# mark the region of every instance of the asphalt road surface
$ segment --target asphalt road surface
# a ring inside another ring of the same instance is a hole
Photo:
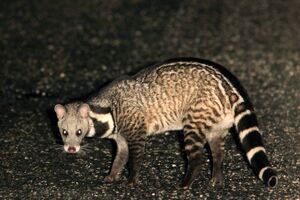
[[[300,90],[300,0],[283,1],[211,0],[121,1],[80,0],[72,1],[27,1],[0,1],[0,172],[0,199],[273,199],[300,199]],[[102,179],[108,173],[112,159],[112,143],[108,140],[102,140],[98,137],[86,140],[88,151],[78,155],[69,155],[63,152],[54,126],[56,122],[52,107],[57,103],[62,103],[74,98],[84,96],[117,77],[135,72],[152,62],[180,56],[190,56],[208,59],[224,65],[238,77],[247,90],[255,106],[267,149],[272,164],[279,172],[279,185],[271,189],[266,187],[254,175],[232,137],[228,136],[224,165],[225,187],[217,189],[209,186],[210,172],[209,155],[203,156],[203,167],[198,178],[190,190],[184,191],[176,187],[183,176],[185,167],[179,140],[180,134],[169,134],[149,138],[139,184],[136,188],[128,188],[121,183],[126,180],[127,170],[120,183],[106,184]]]

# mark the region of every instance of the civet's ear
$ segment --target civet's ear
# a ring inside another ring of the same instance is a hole
[[[58,119],[64,118],[62,117],[65,115],[66,111],[65,107],[63,105],[59,104],[58,104],[56,105],[55,105],[54,109],[56,113]]]
[[[81,104],[79,108],[79,112],[81,117],[86,118],[87,118],[90,110],[90,108],[88,104],[84,103],[85,104]]]

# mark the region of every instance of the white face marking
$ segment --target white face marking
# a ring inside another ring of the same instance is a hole
[[[89,111],[89,115],[92,119],[93,118],[102,123],[108,123],[108,129],[101,137],[101,138],[105,138],[112,134],[114,127],[114,123],[113,118],[111,114],[111,113],[102,114],[98,114],[91,111]]]
[[[264,151],[262,152],[266,153],[266,151],[264,147],[259,146],[259,147],[252,148],[251,150],[246,153],[248,154],[246,154],[249,161],[251,164],[251,160],[254,155],[260,151]]]
[[[258,127],[253,127],[246,129],[240,132],[239,135],[240,141],[243,142],[243,139],[250,133],[254,131],[258,131],[260,134]]]

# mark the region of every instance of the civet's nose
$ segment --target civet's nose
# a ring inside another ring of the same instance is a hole
[[[68,153],[76,153],[76,148],[74,146],[70,146],[68,149]]]

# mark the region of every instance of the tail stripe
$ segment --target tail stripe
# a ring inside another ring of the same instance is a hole
[[[252,158],[250,161],[250,162],[253,167],[254,172],[258,175],[259,175],[260,170],[264,168],[265,167],[270,166],[270,165],[265,152],[263,151],[258,151]]]
[[[246,129],[240,132],[239,135],[240,140],[243,142],[243,139],[247,136],[252,132],[259,132],[259,131],[258,127],[253,127]]]
[[[273,187],[277,185],[278,181],[277,175],[276,171],[271,168],[267,168],[263,174],[263,180],[268,186]]]
[[[245,102],[243,102],[235,106],[234,112],[235,110],[235,121],[234,119],[235,126],[239,135],[239,138],[242,146],[245,151],[248,160],[253,169],[254,173],[264,182],[269,186],[273,187],[277,184],[278,180],[277,178],[276,171],[270,167],[270,164],[267,157],[260,131],[259,131],[257,119],[255,114],[253,110],[249,104]]]
[[[258,176],[259,176],[259,179],[263,180],[263,176],[264,172],[270,167],[265,167],[261,169]]]
[[[261,134],[257,131],[252,131],[254,132],[250,132],[241,142],[242,145],[244,150],[247,152],[248,152],[253,149],[257,147],[263,147],[263,142],[261,136]]]
[[[260,152],[260,151],[264,151],[262,152],[266,153],[265,148],[261,146],[253,148],[251,150],[247,152],[247,157],[250,163],[253,164],[252,162],[252,158],[259,156],[257,155],[258,156],[254,155]]]
[[[238,132],[240,132],[244,130],[249,128],[250,127],[256,127],[258,123],[257,124],[257,119],[255,115],[256,114],[251,113],[251,114],[244,115],[239,121],[236,122],[238,122],[237,125]],[[249,109],[248,112],[250,112]]]
[[[235,116],[235,123],[238,124],[238,123],[244,116],[249,115],[251,114],[250,110],[244,110],[246,111],[242,112]]]

